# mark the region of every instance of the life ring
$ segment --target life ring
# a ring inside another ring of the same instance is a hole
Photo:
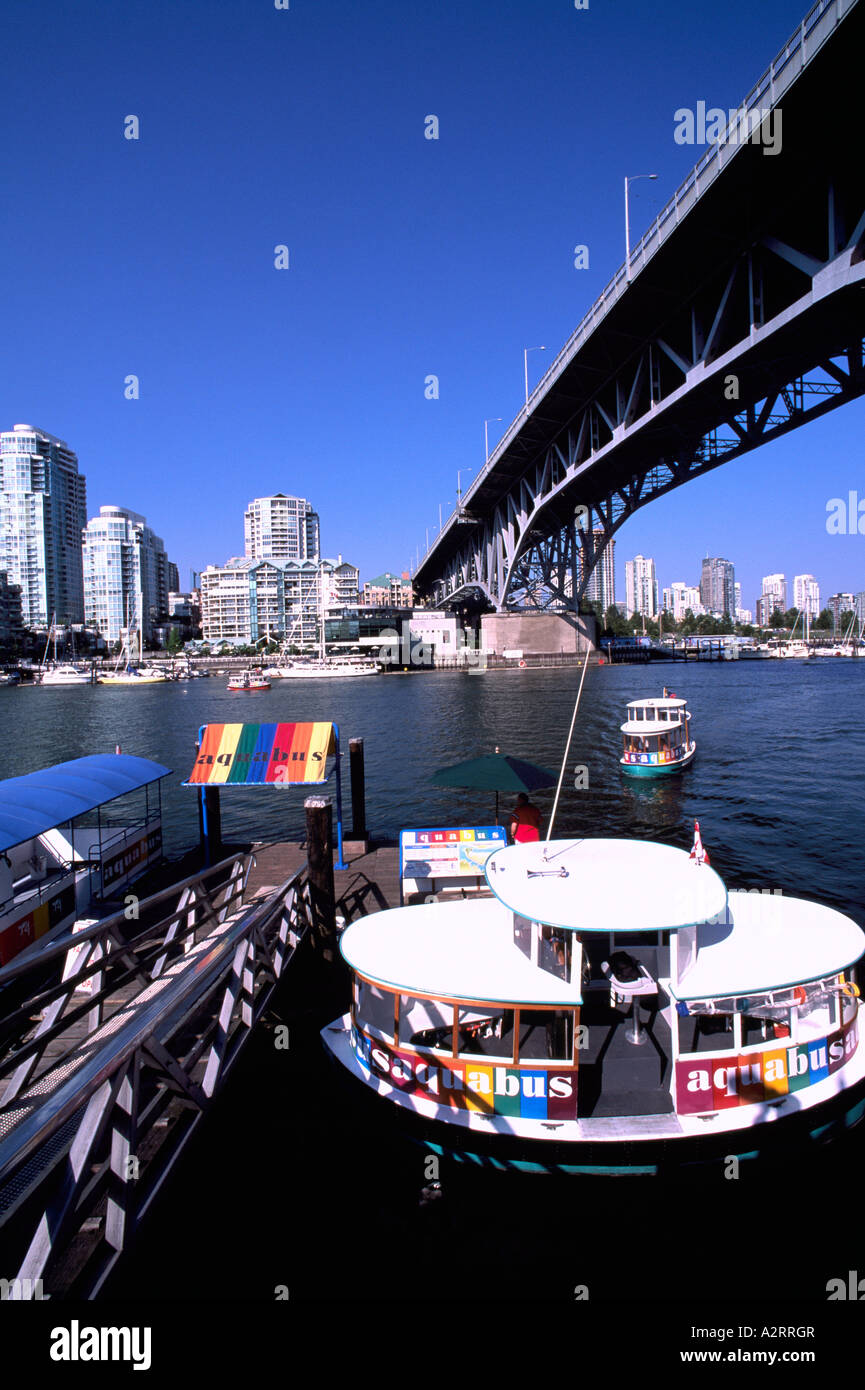
[[[526,661],[521,659],[517,665],[521,668],[526,668]]]
[[[605,663],[605,658],[603,657],[599,657],[598,661],[598,665],[604,665]]]

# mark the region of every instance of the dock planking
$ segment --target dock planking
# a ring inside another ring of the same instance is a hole
[[[334,885],[338,913],[348,922],[371,912],[399,906],[398,847],[390,844],[373,844],[366,853],[346,857],[347,869],[334,869]],[[306,865],[307,855],[305,844],[284,841],[253,846],[255,861],[248,880],[248,893],[256,894],[266,887],[275,888]]]

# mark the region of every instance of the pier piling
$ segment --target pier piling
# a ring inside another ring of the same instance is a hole
[[[364,743],[362,738],[354,738],[349,740],[352,814],[352,832],[350,837],[352,842],[367,842],[367,831],[365,814],[365,786]]]
[[[331,801],[324,797],[314,796],[306,799],[304,805],[306,818],[307,858],[309,874],[310,898],[313,920],[313,944],[326,962],[330,963],[338,960],[333,857],[333,818]]]

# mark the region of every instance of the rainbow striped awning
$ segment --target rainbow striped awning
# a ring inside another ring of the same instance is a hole
[[[186,785],[254,785],[258,784],[309,785],[327,781],[326,758],[338,750],[334,725],[329,722],[307,723],[216,723],[202,726],[199,752]]]

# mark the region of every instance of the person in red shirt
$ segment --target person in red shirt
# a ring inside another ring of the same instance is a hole
[[[515,842],[519,843],[539,840],[540,836],[541,814],[537,807],[532,804],[525,793],[519,793],[517,799],[517,805],[511,815],[510,830],[511,835]]]

